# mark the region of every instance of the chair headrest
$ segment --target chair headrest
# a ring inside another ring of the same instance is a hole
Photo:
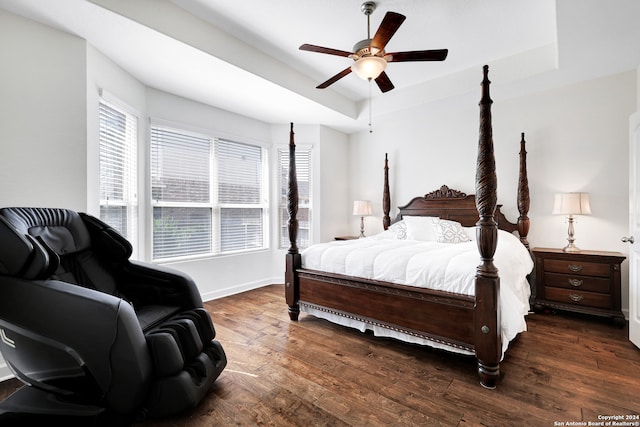
[[[57,255],[64,255],[80,251],[90,247],[90,235],[79,214],[73,210],[54,208],[14,208],[0,208],[0,216],[4,218],[18,231],[26,235],[41,238]]]
[[[0,240],[2,243],[0,246],[0,274],[22,277],[26,279],[43,279],[49,276],[58,266],[59,259],[56,255],[49,252],[32,237],[24,234],[15,229],[5,218],[0,217]]]
[[[95,249],[106,260],[113,262],[121,262],[129,259],[132,254],[132,246],[128,240],[110,226],[101,220],[85,213],[79,213],[91,237],[92,245]]]

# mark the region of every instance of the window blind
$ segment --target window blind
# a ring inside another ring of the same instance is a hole
[[[190,255],[207,254],[212,252],[211,237],[212,212],[210,208],[196,207],[170,207],[154,206],[153,211],[153,259],[159,259],[177,257]]]
[[[101,99],[99,103],[99,120],[100,218],[124,235],[136,248],[137,242],[137,117],[121,108]]]
[[[308,247],[310,243],[311,215],[311,150],[297,148],[295,153],[296,171],[298,186],[298,210],[297,214],[298,226],[297,244],[300,249]],[[286,249],[290,246],[288,230],[288,222],[289,218],[287,206],[288,179],[289,177],[289,154],[288,149],[278,149],[278,160],[280,191],[279,204],[279,249]]]
[[[221,253],[264,248],[264,225],[265,199],[263,179],[263,151],[261,147],[229,141],[218,138],[215,142],[215,156],[217,168],[218,198],[218,204],[220,211],[220,244],[219,249]]]
[[[212,220],[211,197],[211,140],[208,136],[192,134],[181,131],[157,127],[151,127],[151,173],[153,216],[153,259],[159,259],[211,253],[211,228]]]
[[[151,161],[152,199],[161,202],[177,202],[208,203],[211,197],[210,192],[211,170],[211,141],[209,137],[160,128],[152,126],[151,133]]]

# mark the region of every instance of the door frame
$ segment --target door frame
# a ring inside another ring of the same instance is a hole
[[[631,115],[629,121],[629,236],[633,237],[639,242],[629,245],[629,287],[628,291],[629,299],[629,340],[640,348],[640,179],[640,111]]]

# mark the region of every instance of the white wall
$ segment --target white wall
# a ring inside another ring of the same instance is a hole
[[[317,230],[320,234],[316,241],[323,242],[332,240],[337,236],[359,234],[359,227],[355,229],[349,226],[349,222],[345,221],[345,212],[350,215],[353,202],[350,198],[348,172],[354,161],[348,157],[348,136],[326,127],[319,127],[321,147],[319,162],[314,165],[316,172],[316,182],[321,182],[318,194],[319,200],[314,215],[320,215],[320,222]]]
[[[640,110],[640,68],[639,66],[636,70],[636,87],[637,93],[636,91],[637,106],[637,110]]]
[[[0,206],[17,206],[40,205],[55,207],[65,206],[75,209],[86,209],[86,132],[85,42],[77,38],[51,29],[0,10],[0,57],[2,61],[0,68],[0,128],[2,132],[0,164]]]
[[[34,206],[69,207],[73,209],[84,209],[86,205],[86,143],[85,46],[83,41],[0,10],[0,56],[3,64],[0,68],[0,127],[2,134],[0,145],[0,206]],[[0,356],[0,380],[11,376],[10,371]]]
[[[618,251],[628,255],[628,247],[619,241],[628,231],[628,117],[636,108],[637,80],[635,70],[625,73],[510,99],[500,96],[504,92],[498,83],[492,83],[493,136],[495,147],[498,181],[498,200],[508,218],[515,222],[518,216],[516,201],[520,133],[525,132],[528,155],[528,171],[531,199],[529,240],[532,246],[561,248],[566,245],[567,225],[565,218],[551,215],[554,192],[585,191],[591,194],[592,215],[578,218],[576,225],[576,244],[583,249]],[[475,169],[478,138],[480,86],[477,93],[445,100],[391,116],[379,117],[374,120],[374,132],[352,135],[349,158],[362,160],[352,164],[350,179],[352,197],[367,197],[373,199],[375,220],[368,226],[381,228],[382,165],[385,151],[389,151],[392,204],[392,217],[396,212],[395,207],[406,203],[413,197],[426,194],[444,184],[471,194],[475,192]],[[622,303],[626,314],[628,306],[627,262],[623,266]],[[478,85],[482,79],[482,71],[478,69]]]

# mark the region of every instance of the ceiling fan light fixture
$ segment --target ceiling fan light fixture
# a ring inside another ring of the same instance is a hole
[[[387,61],[383,58],[376,56],[366,56],[360,58],[353,63],[350,69],[357,74],[361,79],[366,80],[374,80],[385,70],[387,65]]]
[[[442,61],[447,57],[448,49],[396,52],[389,54],[385,52],[386,45],[402,24],[406,18],[403,14],[387,11],[373,38],[371,37],[370,24],[370,16],[376,8],[376,3],[372,1],[365,1],[360,8],[367,18],[367,38],[356,43],[352,52],[308,44],[301,45],[299,49],[302,50],[350,58],[354,61],[351,66],[344,69],[315,88],[324,89],[353,72],[358,75],[361,79],[370,81],[374,79],[383,94],[391,90],[395,87],[385,72],[388,62]]]

